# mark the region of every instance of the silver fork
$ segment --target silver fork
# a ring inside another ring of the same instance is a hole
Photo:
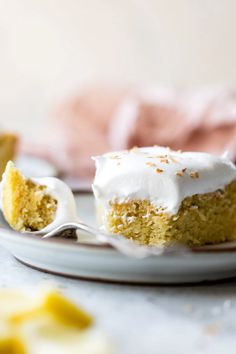
[[[78,230],[84,231],[89,234],[94,236],[95,240],[100,244],[109,245],[116,249],[123,254],[130,257],[139,258],[144,258],[151,255],[159,255],[163,253],[165,247],[157,247],[143,246],[138,244],[133,241],[128,239],[121,235],[113,234],[108,234],[100,229],[96,228],[79,221],[73,222],[65,223],[57,227],[53,230],[47,233],[42,236],[43,239],[58,236],[61,234],[67,237],[70,237]],[[27,234],[32,234],[35,232],[24,232]],[[41,234],[41,232],[36,232],[36,234]]]

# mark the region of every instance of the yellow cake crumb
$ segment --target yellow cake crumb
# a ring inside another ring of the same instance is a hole
[[[180,177],[184,176],[184,172],[185,173],[187,169],[185,168],[181,170],[176,172],[176,175]]]
[[[199,178],[199,173],[196,171],[190,173],[190,177],[194,179]]]
[[[169,164],[169,162],[168,158],[162,158],[161,157],[160,162],[163,163]]]
[[[150,162],[146,162],[145,164],[150,167],[154,167],[157,165],[154,163]]]

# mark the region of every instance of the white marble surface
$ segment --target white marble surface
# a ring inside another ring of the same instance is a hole
[[[85,307],[95,315],[100,326],[109,334],[117,348],[117,354],[199,354],[205,353],[224,354],[235,353],[236,337],[236,281],[232,281],[223,283],[204,286],[179,286],[172,287],[154,286],[150,287],[142,286],[132,286],[100,283],[85,281],[74,280],[35,271],[19,263],[7,253],[4,249],[0,248],[0,255],[2,263],[2,270],[0,278],[0,286],[4,287],[8,286],[13,287],[35,286],[43,282],[52,282],[57,285],[59,289],[63,291]]]
[[[99,325],[112,339],[117,349],[116,354],[212,354],[234,354],[236,342],[236,279],[222,283],[197,286],[131,286],[74,280],[43,273],[29,268],[19,263],[4,249],[0,248],[1,269],[0,282],[1,287],[16,287],[35,286],[43,282],[56,284],[58,288],[81,304],[96,316]],[[89,209],[84,209],[79,212],[84,219],[89,218]]]

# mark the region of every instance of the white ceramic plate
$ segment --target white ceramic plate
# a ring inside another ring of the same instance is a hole
[[[182,283],[212,281],[224,279],[236,276],[236,243],[230,243],[218,246],[210,246],[193,250],[185,254],[182,253],[171,255],[164,254],[160,256],[154,256],[143,259],[136,259],[127,257],[121,254],[117,251],[107,246],[100,246],[93,243],[78,243],[72,240],[52,239],[43,240],[36,236],[27,236],[11,231],[2,221],[0,231],[0,243],[6,248],[19,260],[24,263],[37,269],[62,275],[80,278],[127,283]],[[94,223],[93,198],[91,194],[81,194],[76,197],[78,205],[78,211],[81,218],[85,221],[90,223]]]

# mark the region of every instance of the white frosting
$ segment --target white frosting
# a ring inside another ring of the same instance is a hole
[[[93,185],[93,189],[95,197],[105,208],[109,208],[109,201],[115,199],[119,202],[131,199],[149,199],[156,207],[165,207],[167,212],[174,214],[177,212],[183,199],[189,196],[211,192],[221,189],[232,181],[236,179],[236,166],[225,156],[217,156],[206,153],[192,152],[179,152],[173,151],[168,148],[156,147],[142,148],[110,153],[92,158],[96,161],[97,170]]]

